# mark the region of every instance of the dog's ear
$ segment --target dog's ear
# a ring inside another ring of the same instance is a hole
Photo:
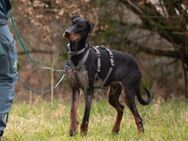
[[[94,24],[89,21],[87,21],[87,22],[89,26],[89,31],[92,32],[94,28]]]
[[[75,19],[80,18],[80,16],[73,16],[70,18],[72,23],[73,22],[74,22]]]

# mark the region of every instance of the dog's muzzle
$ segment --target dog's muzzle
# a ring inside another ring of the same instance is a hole
[[[67,30],[65,31],[63,36],[67,38],[70,38],[70,34],[71,34],[69,30]]]

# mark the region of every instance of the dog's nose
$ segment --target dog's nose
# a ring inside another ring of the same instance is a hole
[[[70,36],[70,31],[66,30],[64,33],[64,37],[69,38]]]

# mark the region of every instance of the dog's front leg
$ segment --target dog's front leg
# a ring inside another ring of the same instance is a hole
[[[91,106],[93,97],[93,89],[89,88],[86,90],[85,99],[85,109],[83,118],[82,123],[80,128],[81,130],[81,134],[86,135],[88,130],[89,118]]]
[[[71,123],[69,133],[70,136],[72,136],[76,135],[77,131],[78,124],[77,117],[77,111],[79,100],[79,89],[77,88],[72,88],[72,98],[71,109],[71,113],[70,117],[71,119]]]

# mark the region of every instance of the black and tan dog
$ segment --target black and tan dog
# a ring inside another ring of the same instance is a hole
[[[92,101],[94,94],[95,84],[97,80],[105,81],[104,86],[110,86],[109,97],[109,103],[117,110],[117,114],[115,123],[112,132],[118,133],[120,128],[120,124],[122,119],[124,107],[119,101],[119,96],[122,95],[127,105],[131,111],[135,119],[136,124],[139,132],[143,132],[144,130],[142,120],[137,110],[135,103],[135,96],[137,96],[138,101],[143,105],[148,105],[151,101],[152,97],[146,88],[145,90],[149,99],[145,100],[141,97],[140,88],[141,74],[137,64],[131,55],[117,51],[112,49],[108,50],[104,48],[98,48],[98,54],[95,49],[95,48],[88,45],[86,41],[88,34],[93,30],[93,24],[87,21],[80,17],[71,17],[72,23],[68,29],[64,32],[64,36],[69,40],[69,66],[67,71],[67,75],[71,85],[72,91],[71,118],[71,122],[69,134],[72,136],[76,134],[78,125],[77,116],[77,112],[79,97],[80,88],[84,91],[85,97],[85,109],[83,118],[80,129],[82,134],[86,134],[88,130],[89,117]],[[111,72],[109,74],[109,68],[113,68]],[[100,53],[100,63],[99,60],[99,51]],[[98,70],[100,66],[100,72]]]

